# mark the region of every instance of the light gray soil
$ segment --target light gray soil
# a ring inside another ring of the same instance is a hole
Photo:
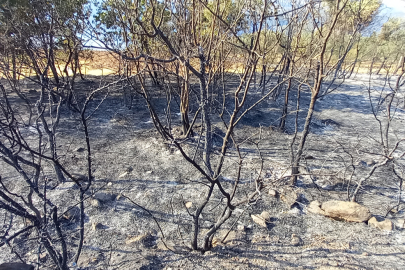
[[[372,169],[366,162],[380,162],[379,129],[370,107],[366,76],[358,76],[346,81],[330,94],[319,100],[304,154],[307,158],[303,163],[297,187],[292,188],[302,196],[292,209],[281,200],[268,194],[268,190],[273,189],[282,192],[287,189],[287,178],[283,177],[289,175],[290,145],[294,130],[296,91],[292,93],[286,130],[283,134],[272,126],[278,125],[283,95],[276,100],[269,99],[246,115],[236,131],[236,137],[244,157],[241,181],[237,195],[241,198],[254,189],[254,182],[262,166],[257,145],[263,157],[263,171],[261,175],[265,188],[255,203],[238,208],[217,234],[220,239],[230,230],[229,238],[204,254],[189,251],[192,220],[184,203],[191,202],[190,212],[194,210],[207,192],[203,177],[186,161],[175,147],[163,141],[153,127],[143,100],[136,95],[131,108],[124,106],[127,102],[122,96],[114,93],[108,97],[90,121],[90,133],[93,156],[95,181],[86,204],[85,244],[79,264],[71,269],[310,269],[318,269],[323,266],[329,269],[404,269],[405,262],[404,197],[397,211],[388,213],[397,203],[399,181],[387,167],[379,168],[364,185],[357,201],[368,207],[374,216],[391,218],[396,226],[392,232],[381,231],[364,223],[352,223],[339,221],[307,212],[307,205],[314,200],[322,202],[333,199],[347,200],[347,189],[353,163],[356,168],[351,183],[355,184]],[[81,126],[74,116],[67,112],[59,128],[58,146],[65,154],[62,161],[69,169],[81,174],[86,174],[85,152],[75,151],[80,147],[85,147]],[[78,193],[71,182],[59,184],[54,180],[49,183],[48,196],[64,210],[78,200]],[[232,148],[226,161],[222,180],[226,189],[231,188],[236,176],[237,152]],[[208,229],[215,221],[217,206],[222,200],[219,190],[215,190],[214,197],[202,213],[202,229]],[[12,243],[27,262],[36,263],[35,238],[28,242],[22,237]],[[4,163],[0,163],[4,183],[17,192],[24,192],[24,187],[16,185],[19,176]],[[398,107],[392,126],[393,145],[404,133],[404,110]],[[67,222],[63,226],[69,243],[73,249],[78,236],[78,222]],[[272,216],[268,228],[262,228],[252,221],[250,214],[259,214],[267,210]],[[92,198],[98,193],[111,193],[119,197],[102,203],[100,207],[92,205]],[[3,246],[0,253],[0,262],[19,261],[9,247]],[[375,102],[378,98],[383,85],[379,78],[373,78],[371,99]],[[198,143],[198,129],[196,136],[182,145],[192,156]],[[162,228],[163,236],[152,216],[119,194],[124,195],[149,210]],[[128,239],[149,233],[150,238],[140,242],[126,243]],[[303,241],[302,246],[291,245],[291,234],[297,234]],[[310,96],[306,91],[301,98],[301,108],[307,108]],[[174,117],[173,128],[178,127],[178,110],[174,104],[171,112]],[[224,126],[214,118],[217,133],[221,136]],[[300,130],[305,119],[306,110],[301,110],[299,121]],[[45,257],[41,269],[50,269],[50,259]],[[23,227],[22,221],[16,218],[13,230]],[[236,225],[245,225],[245,231],[238,230]],[[95,231],[92,223],[102,223]],[[6,216],[0,211],[1,220]],[[356,186],[350,185],[350,192]],[[171,249],[167,250],[162,241]]]

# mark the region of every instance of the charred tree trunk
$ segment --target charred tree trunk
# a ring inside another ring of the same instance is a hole
[[[287,88],[286,86],[285,92],[285,96],[284,101],[282,114],[279,126],[280,130],[283,130],[283,132],[285,128],[285,124],[288,112],[289,93],[291,88],[292,81],[291,77],[288,81]],[[292,73],[292,67],[290,67],[291,60],[288,56],[287,59],[286,69],[284,73],[285,75],[289,70],[290,76]]]
[[[299,173],[299,163],[302,156],[304,146],[308,135],[310,130],[310,126],[312,119],[314,111],[315,105],[322,83],[322,79],[320,67],[320,63],[318,63],[317,68],[317,75],[314,87],[312,91],[311,99],[305,122],[303,131],[302,132],[298,149],[293,161],[292,168],[291,185],[296,185],[297,177]]]
[[[190,128],[189,115],[188,117],[189,107],[189,72],[187,67],[185,67],[185,79],[183,83],[183,87],[181,87],[181,95],[180,106],[181,120],[183,132],[184,136],[185,135],[193,136],[193,131],[188,132]]]

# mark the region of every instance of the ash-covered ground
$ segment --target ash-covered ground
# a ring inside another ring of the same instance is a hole
[[[305,150],[300,177],[295,188],[288,185],[288,176],[290,172],[290,142],[293,137],[297,91],[292,90],[286,130],[282,132],[275,128],[280,120],[283,94],[275,100],[268,99],[248,113],[235,130],[235,137],[240,146],[243,163],[237,197],[242,199],[255,189],[255,179],[260,178],[265,188],[253,203],[240,205],[219,231],[212,250],[203,254],[189,251],[192,219],[190,215],[202,201],[208,190],[204,178],[182,155],[176,147],[160,138],[154,127],[144,101],[140,96],[134,95],[132,102],[128,103],[128,96],[113,92],[104,101],[89,121],[93,166],[95,180],[85,202],[86,208],[85,239],[83,251],[78,265],[69,264],[74,269],[338,269],[403,269],[405,261],[404,197],[398,199],[400,181],[388,167],[381,167],[364,183],[357,201],[368,208],[374,216],[391,218],[396,227],[391,231],[381,231],[366,224],[339,221],[307,212],[307,206],[311,201],[346,200],[358,181],[367,176],[374,164],[381,161],[380,131],[369,101],[376,105],[384,83],[378,78],[373,78],[371,93],[367,91],[368,81],[366,76],[358,75],[338,86],[336,90],[319,100]],[[58,129],[57,146],[62,154],[61,161],[69,170],[79,174],[86,174],[86,150],[82,127],[75,114],[65,111]],[[7,246],[1,247],[0,262],[19,261],[14,252],[18,252],[27,263],[36,264],[38,257],[35,233],[16,238],[11,245],[14,250]],[[48,183],[47,196],[64,210],[78,202],[78,193],[73,182],[59,183],[53,180]],[[200,224],[203,232],[212,227],[223,206],[223,198],[216,188],[213,197],[203,212]],[[232,146],[227,155],[221,180],[227,191],[232,188],[237,176],[238,154]],[[404,110],[398,105],[393,116],[390,133],[392,145],[404,136]],[[2,161],[1,166],[3,183],[15,192],[25,192],[15,171]],[[70,248],[75,249],[78,238],[78,221],[73,218],[64,222],[62,227]],[[218,159],[221,141],[225,127],[218,118],[213,117],[214,133],[214,161]],[[185,151],[199,162],[199,128],[194,137],[182,142]],[[309,92],[302,92],[298,125],[302,128],[309,102]],[[264,228],[254,223],[250,215],[270,212],[270,223]],[[173,131],[180,130],[179,111],[174,97],[171,110]],[[292,205],[285,203],[281,197],[292,192],[298,195],[298,201]],[[40,253],[41,269],[51,269],[51,261],[45,253]],[[15,217],[11,231],[24,227],[23,221]],[[163,96],[152,101],[161,108],[168,100]],[[292,242],[292,234],[303,240],[298,246]],[[50,167],[45,166],[44,176],[52,174]],[[252,93],[251,105],[260,93]],[[191,115],[198,109],[191,105]],[[31,92],[33,100],[39,93]],[[83,83],[84,88],[94,86]],[[380,119],[385,120],[382,112]]]

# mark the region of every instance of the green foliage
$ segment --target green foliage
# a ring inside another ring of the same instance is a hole
[[[378,37],[381,41],[392,42],[400,42],[404,40],[405,26],[405,20],[401,18],[391,18],[385,23],[384,23],[378,36]]]

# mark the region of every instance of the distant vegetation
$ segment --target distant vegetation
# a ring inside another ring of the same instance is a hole
[[[17,195],[0,174],[0,208],[12,216],[31,221],[8,240],[35,229],[39,238],[38,245],[45,248],[58,269],[68,269],[68,261],[77,262],[83,245],[84,229],[85,199],[94,179],[92,165],[93,152],[88,121],[110,93],[110,89],[123,89],[122,95],[129,99],[136,95],[142,97],[156,129],[163,139],[178,149],[186,161],[199,171],[204,180],[205,196],[191,215],[193,219],[190,245],[193,250],[207,251],[211,249],[214,235],[231,216],[236,208],[258,197],[263,186],[260,172],[254,189],[239,192],[240,172],[245,164],[239,146],[244,143],[234,135],[245,116],[266,99],[282,97],[277,127],[281,132],[286,131],[286,116],[295,118],[295,129],[291,144],[289,185],[296,186],[316,104],[320,98],[333,92],[345,80],[358,72],[383,75],[394,83],[385,97],[387,118],[378,118],[378,111],[373,111],[380,124],[381,146],[378,150],[385,159],[378,167],[392,162],[392,171],[399,165],[391,158],[402,140],[390,141],[390,106],[403,106],[404,65],[405,21],[398,18],[388,19],[381,28],[369,33],[376,21],[381,7],[381,0],[294,0],[290,1],[250,0],[179,0],[171,1],[149,0],[130,1],[124,0],[105,0],[92,3],[86,0],[11,0],[0,2],[0,72],[1,76],[0,153],[4,166],[12,167],[23,188]],[[60,207],[46,197],[47,182],[50,177],[62,183],[69,180],[77,184],[77,204],[80,210],[80,228],[74,251],[65,240],[65,235],[60,224]],[[86,155],[83,161],[86,165],[86,175],[80,178],[59,158],[64,155],[58,143],[59,130],[67,114],[80,122]],[[201,216],[216,189],[223,197],[216,211],[216,223],[207,231],[201,232]],[[231,187],[221,179],[228,151],[234,151],[239,160],[235,166],[238,177]],[[219,152],[213,150],[213,120],[222,122],[224,129]],[[181,120],[181,137],[172,133],[170,106],[178,106]],[[77,83],[89,80],[90,70],[101,69],[98,85],[81,90]],[[162,93],[168,97],[173,95],[178,103],[171,102],[168,98],[163,110],[167,115],[161,115],[153,100]],[[348,190],[348,199],[354,201],[366,178]],[[198,134],[198,145],[195,151],[187,151],[184,142]],[[34,99],[29,97],[27,84],[34,85],[38,92]],[[303,106],[299,98],[302,93],[310,94],[310,103]],[[299,112],[306,114],[304,125],[298,125]],[[28,128],[35,130],[35,139],[27,136]],[[290,97],[294,94],[297,98],[293,105]],[[233,87],[225,86],[232,79]],[[108,81],[103,77],[112,73]],[[191,112],[192,105],[197,108]]]

